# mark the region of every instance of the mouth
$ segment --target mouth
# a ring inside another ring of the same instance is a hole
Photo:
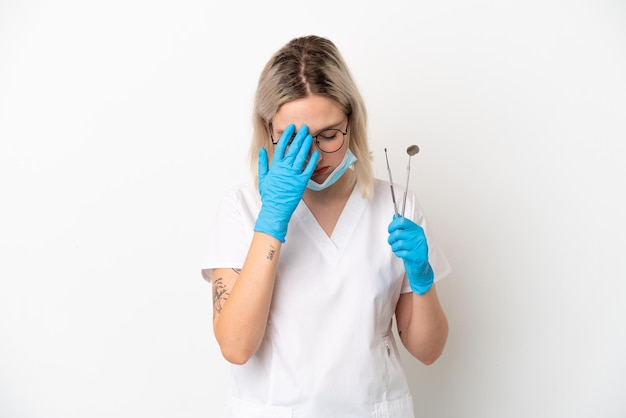
[[[325,174],[328,170],[329,167],[327,166],[323,167],[321,167],[317,169],[313,172],[312,177],[313,177]]]

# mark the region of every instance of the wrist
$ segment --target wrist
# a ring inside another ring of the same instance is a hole
[[[283,220],[280,214],[262,205],[262,206],[254,226],[254,231],[258,232],[262,232],[272,236],[283,243],[285,242],[285,237],[287,232],[288,220]]]
[[[427,261],[425,264],[405,263],[405,268],[408,280],[411,288],[414,293],[421,295],[427,292],[431,288],[434,281],[434,273],[430,265]]]

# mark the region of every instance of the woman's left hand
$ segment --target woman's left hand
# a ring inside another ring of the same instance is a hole
[[[395,216],[388,228],[389,236],[388,241],[395,255],[403,260],[407,277],[413,292],[421,295],[425,293],[431,288],[434,278],[434,273],[428,261],[428,247],[426,238],[422,227],[407,218],[399,216]]]

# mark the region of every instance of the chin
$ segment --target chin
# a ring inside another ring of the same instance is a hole
[[[312,175],[311,180],[319,184],[321,184],[325,181],[328,176],[313,176]]]

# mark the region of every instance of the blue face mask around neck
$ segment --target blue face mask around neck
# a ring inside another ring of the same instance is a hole
[[[329,187],[337,181],[357,160],[353,153],[348,149],[340,165],[336,167],[333,171],[326,179],[322,184],[318,183],[310,179],[308,181],[307,188],[314,191],[318,191],[323,190]]]

